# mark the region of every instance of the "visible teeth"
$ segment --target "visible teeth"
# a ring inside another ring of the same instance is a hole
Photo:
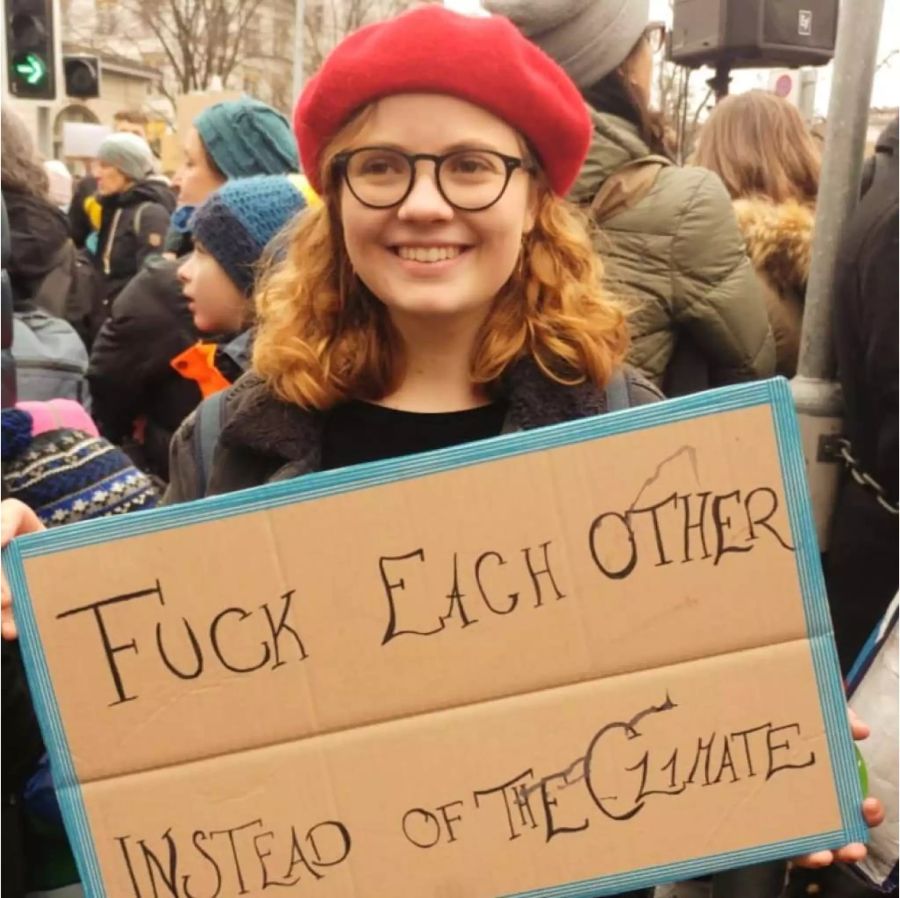
[[[413,261],[430,263],[442,261],[454,258],[460,254],[461,250],[459,246],[441,247],[408,247],[400,246],[397,251],[399,256],[404,259]]]

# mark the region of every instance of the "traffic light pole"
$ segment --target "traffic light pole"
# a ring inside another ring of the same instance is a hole
[[[835,293],[835,265],[847,224],[858,201],[864,146],[884,0],[857,0],[841,3],[821,176],[817,202],[811,265],[804,310],[797,375],[791,385],[799,417],[807,465],[807,473],[821,550],[825,550],[841,467],[839,458],[832,448],[842,428],[842,403],[839,384],[835,382],[832,316]]]
[[[49,106],[42,103],[37,106],[37,146],[42,155],[46,158],[53,158],[53,140],[51,120],[51,110]]]

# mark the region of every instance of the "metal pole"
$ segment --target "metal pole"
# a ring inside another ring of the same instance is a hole
[[[305,26],[305,0],[295,0],[294,50],[293,67],[293,97],[294,103],[300,95],[304,81],[304,48]]]
[[[862,163],[884,0],[843,0],[840,12],[820,186],[818,195],[810,275],[807,288],[798,367],[799,376],[827,380],[834,375],[831,317],[835,286],[833,281],[834,265],[845,227],[858,201]]]
[[[842,430],[842,402],[839,383],[834,382],[835,366],[832,338],[832,309],[835,292],[835,264],[847,224],[857,203],[865,139],[884,0],[843,0],[840,10],[822,168],[817,203],[810,275],[806,294],[797,375],[792,381],[792,391],[799,418],[808,480],[820,549],[826,551],[840,471],[839,456],[830,448]]]
[[[36,115],[36,145],[42,155],[48,159],[53,157],[53,148],[52,131],[50,119],[50,107],[42,103],[37,106]]]

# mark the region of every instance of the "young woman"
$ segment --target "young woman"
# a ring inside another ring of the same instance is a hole
[[[179,203],[172,220],[175,240],[166,242],[173,258],[154,259],[122,291],[93,344],[88,374],[93,400],[93,413],[104,436],[127,447],[140,466],[167,481],[169,444],[176,429],[203,396],[196,383],[183,377],[172,368],[171,360],[194,344],[199,337],[177,280],[175,254],[184,256],[191,251],[190,220],[197,206],[229,179],[290,173],[298,170],[297,150],[287,119],[270,106],[248,98],[213,105],[198,115],[185,137],[183,165],[173,180]]]
[[[630,302],[631,347],[627,359],[672,397],[719,385],[770,376],[774,371],[774,348],[759,287],[727,195],[718,179],[702,170],[679,167],[669,162],[661,117],[650,109],[653,54],[664,45],[665,26],[649,22],[649,0],[569,0],[563,3],[540,0],[487,0],[488,9],[508,16],[570,74],[591,110],[592,142],[582,171],[569,198],[591,211],[600,228],[595,247],[603,259],[609,286]]]
[[[313,471],[427,450],[605,411],[605,385],[621,367],[627,346],[626,318],[600,284],[600,266],[580,218],[562,199],[577,174],[590,138],[590,124],[582,99],[562,70],[498,18],[480,21],[430,7],[355,34],[337,50],[303,94],[294,117],[305,171],[324,202],[303,216],[290,240],[285,261],[270,271],[259,289],[253,371],[226,394],[224,429],[207,482],[211,494]],[[203,494],[194,460],[192,418],[173,439],[168,502],[182,501]],[[446,55],[423,68],[421,54],[389,50],[391,39],[414,48],[442,28],[441,43],[462,54],[461,61]],[[632,406],[656,400],[660,393],[630,369],[624,373]],[[502,77],[474,55],[496,40],[514,68]],[[378,61],[380,76],[359,77],[365,60]],[[524,79],[521,93],[509,93],[504,82],[515,75]]]
[[[583,225],[562,199],[577,175],[590,139],[590,123],[581,96],[562,71],[501,18],[466,18],[434,5],[356,32],[335,50],[300,98],[295,117],[304,171],[324,203],[303,214],[290,236],[285,259],[270,269],[259,290],[253,369],[224,394],[224,424],[210,470],[208,493],[219,493],[347,464],[406,454],[605,412],[605,388],[611,378],[623,375],[630,405],[652,402],[660,393],[621,364],[627,348],[626,321],[600,284],[600,268]],[[195,415],[182,424],[173,442],[169,502],[192,499],[204,492],[193,455]],[[34,529],[35,522],[22,505],[2,506],[3,539]],[[4,634],[15,633],[6,590]],[[877,801],[868,812],[872,821],[881,814]]]
[[[717,105],[702,128],[692,163],[718,173],[732,198],[735,213],[753,263],[762,282],[770,323],[775,337],[777,373],[792,378],[796,371],[806,286],[809,274],[814,220],[820,168],[820,153],[795,106],[770,92],[755,90],[725,98]]]

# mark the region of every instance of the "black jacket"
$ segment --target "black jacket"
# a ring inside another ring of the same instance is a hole
[[[59,254],[69,237],[67,220],[63,213],[46,199],[16,190],[4,189],[3,194],[7,211],[11,244],[8,271],[13,291],[14,299],[17,303],[32,298],[45,277],[59,260]]]
[[[99,198],[103,211],[95,261],[105,278],[105,297],[109,304],[138,271],[149,256],[162,253],[171,212],[175,203],[171,190],[159,181],[145,180],[137,183],[125,192]]]
[[[2,894],[11,898],[24,898],[26,891],[27,865],[25,853],[25,824],[21,800],[22,790],[44,752],[44,748],[34,711],[17,643],[3,640],[2,645],[2,720],[3,733],[2,762],[3,801],[2,822]]]
[[[170,365],[171,360],[197,341],[199,337],[176,275],[178,263],[159,258],[150,260],[117,297],[93,344],[88,372],[93,400],[92,413],[105,437],[119,444],[127,444],[139,419],[144,419],[143,456],[135,459],[153,473],[167,480],[169,441],[180,423],[199,404],[201,393],[196,383],[182,378]]]
[[[281,401],[274,397],[258,374],[251,372],[241,377],[229,390],[225,398],[223,428],[215,451],[206,495],[218,494],[298,476],[320,470],[324,416]],[[572,386],[565,386],[547,378],[529,357],[511,365],[501,380],[497,392],[510,402],[503,432],[530,429],[604,413],[607,409],[605,392],[588,383]],[[172,442],[169,489],[164,500],[167,505],[190,500],[205,494],[199,483],[194,430],[196,415],[192,415],[181,425]],[[634,369],[626,368],[626,383],[631,407],[658,401],[663,395]]]
[[[852,218],[838,256],[834,316],[834,341],[845,406],[845,431],[862,468],[883,487],[890,502],[897,503],[898,495],[898,123],[896,119],[878,139],[873,179]],[[898,519],[879,505],[873,495],[847,476],[842,486],[835,509],[828,564],[829,595],[842,665],[846,671],[898,588]]]

